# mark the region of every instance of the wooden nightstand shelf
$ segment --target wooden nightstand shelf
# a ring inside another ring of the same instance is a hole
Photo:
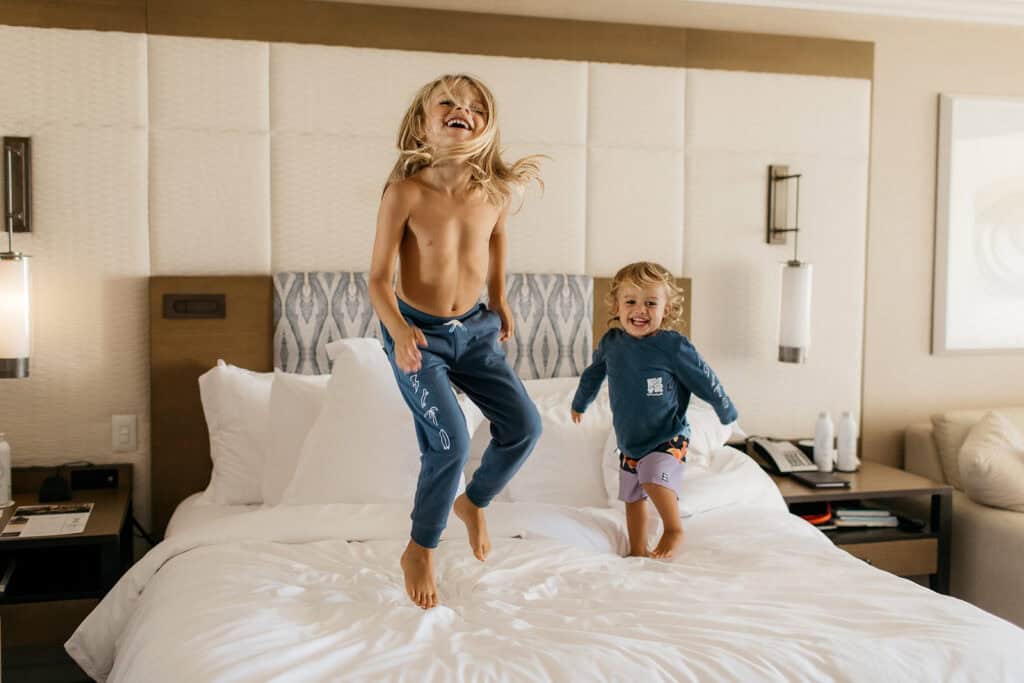
[[[944,594],[949,594],[950,545],[952,517],[952,487],[905,471],[873,462],[863,462],[860,470],[853,473],[836,472],[837,477],[851,481],[849,489],[811,489],[786,476],[771,474],[787,504],[815,502],[828,502],[833,504],[858,500],[871,501],[883,507],[890,507],[898,513],[906,509],[906,501],[928,495],[930,499],[929,515],[922,530],[906,530],[899,528],[836,529],[823,532],[838,546],[873,565],[902,576],[928,575],[931,589]]]
[[[118,488],[73,490],[71,502],[93,502],[93,508],[84,532],[72,535],[0,540],[0,575],[13,566],[6,588],[0,596],[0,623],[2,630],[3,674],[13,680],[38,680],[30,676],[40,673],[40,680],[67,680],[42,671],[77,672],[77,668],[63,650],[63,643],[130,565],[132,560],[131,502],[132,498],[132,466],[128,464],[110,465],[118,470]],[[17,506],[38,504],[37,490],[42,479],[53,472],[53,468],[15,468],[12,474],[15,506],[2,510],[0,529],[5,525]]]

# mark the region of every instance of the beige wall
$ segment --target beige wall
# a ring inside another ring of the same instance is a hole
[[[1024,404],[1024,353],[996,355],[930,356],[937,110],[937,97],[940,92],[1024,97],[1024,81],[1018,74],[1024,59],[1024,26],[1006,27],[836,13],[655,0],[590,0],[581,3],[574,0],[402,0],[401,5],[648,24],[681,25],[696,28],[774,33],[871,41],[876,44],[872,123],[863,394],[863,442],[866,458],[891,463],[901,463],[903,427],[945,408]]]

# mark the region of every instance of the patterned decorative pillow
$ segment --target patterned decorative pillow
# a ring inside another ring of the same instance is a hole
[[[325,350],[326,344],[339,338],[370,337],[380,339],[379,323],[369,300],[367,274],[354,272],[285,272],[274,275],[274,366],[283,371],[304,374],[325,374],[330,372],[330,363]],[[506,291],[516,324],[514,336],[505,346],[509,362],[523,379],[578,376],[589,362],[592,348],[593,282],[591,276],[563,274],[507,274]]]

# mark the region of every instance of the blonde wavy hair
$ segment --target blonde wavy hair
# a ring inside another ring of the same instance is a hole
[[[522,188],[531,181],[537,181],[543,190],[538,161],[545,155],[529,155],[509,164],[502,160],[496,103],[492,93],[478,78],[465,74],[445,74],[423,86],[415,96],[400,125],[397,143],[399,157],[390,174],[385,187],[414,175],[422,169],[444,162],[465,162],[471,170],[469,187],[483,192],[489,201],[499,206],[504,205],[515,191]],[[472,139],[441,150],[429,144],[426,135],[427,112],[431,104],[431,98],[438,89],[453,101],[468,108],[469,102],[459,102],[452,92],[464,83],[479,92],[484,104],[486,123],[477,136]]]
[[[670,327],[677,327],[682,320],[684,299],[682,289],[677,285],[672,273],[658,263],[644,261],[629,264],[619,269],[613,277],[611,287],[604,299],[609,314],[608,327],[618,321],[618,298],[621,288],[628,284],[641,289],[653,285],[664,285],[666,289],[667,301],[663,325],[667,322]]]

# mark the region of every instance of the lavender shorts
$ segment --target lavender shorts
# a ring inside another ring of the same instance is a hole
[[[659,450],[650,453],[635,462],[620,456],[619,487],[618,499],[628,503],[632,503],[649,497],[643,488],[643,484],[654,484],[678,491],[683,468],[682,461],[684,460],[688,444],[687,440],[679,437],[661,446],[671,447],[672,452]]]

